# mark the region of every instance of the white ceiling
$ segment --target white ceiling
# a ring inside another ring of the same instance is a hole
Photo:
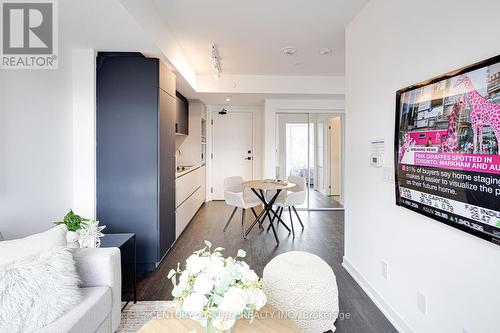
[[[231,95],[227,94],[205,93],[200,93],[198,96],[206,105],[219,105],[232,106],[236,105],[241,106],[261,106],[264,104],[264,100],[270,98],[274,99],[297,100],[320,100],[343,99],[344,95],[318,95],[304,94],[300,95],[294,94],[239,94]],[[231,101],[225,101],[229,97]]]
[[[270,75],[344,75],[344,28],[369,0],[258,0],[246,1],[224,0],[154,0],[161,16],[176,40],[182,48],[188,60],[198,74],[213,74],[209,58],[212,41],[218,46],[222,66],[223,74]],[[295,56],[284,56],[281,52],[281,47],[292,46],[298,50]],[[333,54],[326,56],[319,55],[319,50],[323,47],[332,48]]]

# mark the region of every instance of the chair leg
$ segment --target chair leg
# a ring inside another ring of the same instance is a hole
[[[235,207],[228,220],[223,230],[225,233],[227,229],[236,212],[238,208],[236,207]]]
[[[279,224],[283,211],[284,208],[282,206],[279,212],[279,218],[277,224]]]
[[[269,213],[266,214],[269,215],[269,220],[270,222],[268,226],[267,231],[268,233],[271,229],[271,223],[272,225],[271,217]]]
[[[245,233],[245,225],[244,227],[246,214],[246,209],[242,209],[242,222],[241,220],[242,226],[242,238],[244,239],[246,238]]]
[[[293,236],[293,238],[295,238],[294,225],[291,212],[291,207],[288,207],[289,214],[290,218],[291,227]]]
[[[293,205],[292,207],[301,225],[302,229],[304,229],[304,226],[298,213],[295,207]]]

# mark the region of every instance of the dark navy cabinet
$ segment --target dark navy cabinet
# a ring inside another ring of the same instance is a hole
[[[175,75],[156,58],[147,58],[138,53],[105,53],[99,52],[97,62],[96,99],[97,103],[96,114],[97,140],[96,153],[96,204],[98,221],[107,226],[106,233],[135,233],[137,242],[137,257],[138,269],[153,271],[175,241],[175,126],[176,118]]]

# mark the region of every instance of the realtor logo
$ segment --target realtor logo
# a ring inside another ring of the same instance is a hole
[[[56,69],[58,64],[57,54],[58,50],[57,17],[57,0],[32,0],[28,2],[16,0],[0,0],[1,7],[2,29],[1,35],[2,39],[1,44],[1,60],[0,67],[4,69]]]

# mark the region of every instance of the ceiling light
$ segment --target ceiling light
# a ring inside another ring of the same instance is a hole
[[[221,75],[222,70],[220,62],[220,58],[218,54],[218,51],[214,43],[212,45],[211,54],[210,58],[212,62],[212,67],[216,73],[215,76],[216,79],[219,79]]]
[[[229,98],[228,96],[225,100],[227,101],[225,102],[230,102],[231,100],[230,96]]]
[[[296,48],[291,46],[286,46],[288,47],[283,47],[281,50],[283,54],[287,56],[291,56],[295,55],[296,51],[297,51]]]
[[[322,48],[321,48],[319,52],[320,52],[321,55],[329,55],[333,52],[332,51],[330,48],[324,47]]]

